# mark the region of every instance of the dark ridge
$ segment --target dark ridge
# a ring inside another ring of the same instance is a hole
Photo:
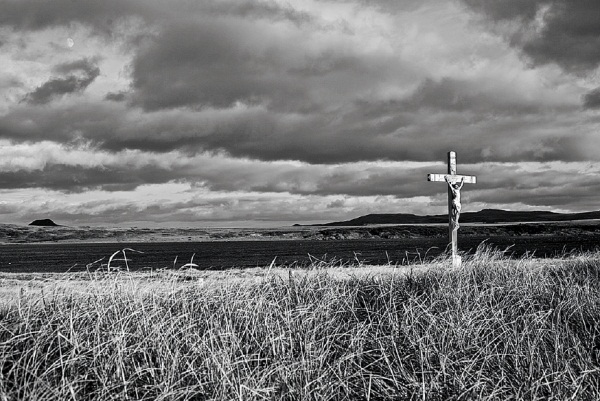
[[[39,226],[48,227],[59,226],[59,225],[55,223],[50,219],[38,219],[40,220],[35,220],[28,225],[33,226]]]
[[[496,209],[485,209],[478,212],[465,212],[460,215],[460,222],[465,223],[485,223],[489,224],[496,223],[539,222],[553,222],[600,219],[600,211],[585,212],[579,213],[558,213],[546,211],[508,211]],[[427,224],[448,223],[448,218],[447,214],[422,216],[411,214],[370,214],[350,220],[320,224],[320,226],[359,226],[379,224]]]

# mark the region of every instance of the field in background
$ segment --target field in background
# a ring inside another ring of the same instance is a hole
[[[127,263],[115,264],[131,270],[153,270],[165,268],[177,268],[193,259],[199,269],[228,269],[234,267],[254,267],[269,264],[275,257],[278,264],[296,267],[309,265],[316,259],[345,264],[359,262],[370,264],[396,264],[401,265],[430,261],[446,251],[447,243],[447,226],[443,225],[380,225],[360,227],[338,227],[308,226],[273,229],[236,229],[158,228],[154,229],[134,228],[46,227],[0,225],[0,272],[57,272],[93,270],[106,268],[111,255],[122,250],[116,259],[127,258]],[[504,224],[462,224],[459,238],[459,250],[468,254],[473,254],[482,242],[497,249],[507,250],[506,255],[516,257],[527,255],[544,258],[575,252],[597,251],[600,243],[600,225],[597,221]]]
[[[375,225],[344,227],[300,226],[273,228],[143,228],[71,227],[67,226],[47,227],[25,226],[10,224],[0,224],[0,244],[65,243],[121,243],[192,242],[235,240],[253,241],[268,240],[353,240],[394,239],[398,240],[432,238],[446,238],[448,233],[448,224],[424,225],[426,224]],[[493,237],[554,236],[586,238],[592,236],[600,237],[600,225],[598,220],[581,220],[581,221],[496,224],[461,223],[460,237]]]
[[[467,259],[461,269],[450,269],[446,259],[403,267],[334,266],[319,262],[301,271],[271,267],[213,272],[184,269],[146,273],[10,274],[0,275],[4,297],[0,330],[0,399],[175,399],[314,400],[453,399],[600,399],[600,253],[590,253],[555,259],[506,259],[499,253],[483,249]]]
[[[10,244],[0,245],[0,272],[25,273],[67,272],[105,270],[109,267],[127,270],[139,270],[176,269],[192,261],[198,269],[220,270],[240,267],[244,268],[268,265],[275,259],[277,264],[295,268],[310,265],[318,261],[344,265],[358,263],[404,265],[430,261],[444,253],[447,246],[447,239],[442,236],[428,238],[309,240],[262,240],[258,241],[230,240],[193,242],[188,241],[147,243],[142,242],[120,243],[54,243]],[[459,238],[459,249],[466,254],[473,254],[482,243],[506,251],[505,256],[518,257],[526,255],[542,258],[554,257],[574,252],[578,253],[597,250],[600,243],[600,235],[564,235],[481,236],[465,235]]]

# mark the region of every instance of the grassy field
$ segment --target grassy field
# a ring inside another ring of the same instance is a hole
[[[600,400],[600,254],[574,255],[555,260],[505,259],[498,253],[483,249],[457,269],[448,267],[448,260],[410,266],[335,266],[319,263],[308,269],[294,271],[271,267],[223,272],[186,270],[145,273],[33,274],[21,276],[6,274],[0,276],[0,400],[142,400],[338,400],[557,399]]]

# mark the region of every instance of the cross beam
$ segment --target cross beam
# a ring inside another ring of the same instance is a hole
[[[427,174],[427,181],[438,182],[444,182],[448,176],[452,183],[456,183],[461,181],[464,177],[464,183],[476,184],[476,176],[469,176],[454,174],[456,175],[446,174]]]
[[[460,266],[460,257],[458,254],[458,245],[457,232],[459,227],[458,220],[461,210],[460,193],[463,183],[476,184],[476,176],[460,175],[457,174],[456,161],[456,152],[450,151],[448,154],[448,174],[428,174],[427,179],[434,182],[446,182],[448,186],[448,204],[449,226],[449,242],[452,248],[453,266]]]

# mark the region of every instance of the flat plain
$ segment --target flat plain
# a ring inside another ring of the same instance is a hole
[[[245,268],[268,265],[275,259],[278,265],[297,267],[310,265],[315,259],[344,265],[359,262],[365,264],[392,264],[403,265],[430,260],[443,254],[447,246],[447,228],[443,225],[377,225],[362,227],[326,227],[320,226],[286,227],[271,229],[147,229],[133,228],[39,227],[0,225],[0,272],[58,272],[95,270],[110,267],[117,267],[129,270],[151,270],[180,267],[192,262],[200,269],[220,270],[241,267]],[[596,220],[574,222],[502,224],[463,224],[459,239],[459,249],[466,254],[472,254],[483,244],[505,252],[506,256],[519,257],[525,255],[546,258],[573,252],[595,251],[600,243],[600,226]]]
[[[333,240],[443,238],[447,237],[447,224],[376,224],[364,226],[290,226],[274,228],[158,228],[66,226],[43,227],[8,224],[0,224],[0,244],[39,243],[84,243],[197,242],[233,240]],[[578,221],[513,223],[497,224],[465,223],[461,224],[460,237],[478,236],[485,237],[517,237],[534,236],[583,237],[600,234],[600,220],[580,220]]]

